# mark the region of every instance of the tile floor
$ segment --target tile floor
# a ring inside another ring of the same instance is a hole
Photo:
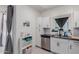
[[[52,54],[52,53],[42,49],[37,47],[34,47],[32,50],[32,54]]]

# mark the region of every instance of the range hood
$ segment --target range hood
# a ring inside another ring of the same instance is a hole
[[[66,22],[68,18],[69,17],[65,17],[61,18],[56,18],[55,20],[59,27],[62,28]]]

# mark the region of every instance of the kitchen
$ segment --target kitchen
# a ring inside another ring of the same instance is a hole
[[[42,50],[46,51],[47,53],[56,54],[79,54],[79,32],[78,34],[79,28],[79,6],[77,5],[13,5],[14,9],[13,19],[14,21],[13,20],[11,35],[13,43],[13,51],[14,49],[13,53],[16,54],[32,54],[30,53],[34,54],[33,48],[34,49],[41,49],[40,51],[38,50],[40,52]],[[0,13],[4,13],[4,10],[6,15],[7,11],[7,5],[3,6],[0,7]],[[3,50],[1,50],[1,46],[0,49],[1,53],[3,53],[6,51],[2,51],[6,49],[4,45]],[[4,41],[3,44],[5,45],[7,44],[4,44]],[[37,52],[36,54],[38,54]],[[42,54],[41,52],[40,54]]]
[[[79,28],[79,24],[78,26],[79,23],[78,22],[79,16],[78,18],[79,12],[78,6],[60,6],[60,7],[52,9],[53,10],[44,11],[46,12],[42,13],[42,17],[41,17],[37,20],[38,24],[37,22],[38,26],[37,24],[38,29],[37,30],[39,29],[40,30],[36,32],[40,33],[39,36],[40,37],[38,41],[37,39],[37,43],[36,46],[43,48],[52,52],[52,53],[67,54],[75,54],[79,53],[78,50],[79,52],[79,40],[78,42],[79,36],[79,32],[78,34]],[[37,37],[38,39],[38,36]]]

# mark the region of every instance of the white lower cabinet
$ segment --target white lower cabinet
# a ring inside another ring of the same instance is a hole
[[[68,40],[56,38],[51,38],[51,51],[57,53],[64,53],[62,54],[67,53],[68,53],[68,49],[69,47],[68,42],[69,44]]]
[[[69,44],[69,54],[79,54],[79,41],[71,40]]]
[[[56,38],[51,38],[51,51],[56,53],[69,54],[79,54],[79,41],[71,40],[62,39]]]
[[[65,54],[68,53],[69,44],[68,40],[62,39],[60,39],[59,42],[59,53]]]
[[[58,40],[54,40],[57,38],[51,38],[51,44],[50,45],[51,49],[49,49],[53,52],[58,53],[57,41]]]

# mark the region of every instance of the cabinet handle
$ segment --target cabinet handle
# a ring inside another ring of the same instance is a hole
[[[70,45],[70,49],[72,49],[72,45]]]
[[[39,30],[40,32],[40,29]]]
[[[60,45],[58,41],[57,44],[58,48]]]

